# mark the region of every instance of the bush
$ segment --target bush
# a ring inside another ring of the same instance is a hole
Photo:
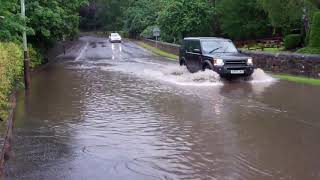
[[[0,41],[0,117],[2,118],[6,118],[7,114],[8,104],[8,96],[13,87],[20,77],[22,77],[23,69],[23,62],[22,58],[23,56],[22,52],[21,47],[13,43],[1,43]]]
[[[147,28],[143,30],[143,32],[139,35],[142,37],[151,39],[149,38],[153,38],[153,29],[158,26],[148,26]]]
[[[30,45],[28,47],[30,59],[30,68],[33,69],[42,64],[43,64],[43,57],[39,49],[35,48]]]
[[[314,14],[311,28],[309,44],[310,47],[319,47],[320,49],[320,11]]]
[[[288,35],[285,37],[284,44],[286,50],[290,50],[295,49],[301,45],[302,41],[302,36],[299,34],[291,34],[289,35]]]
[[[119,31],[119,34],[124,38],[129,38],[129,32],[127,31]]]

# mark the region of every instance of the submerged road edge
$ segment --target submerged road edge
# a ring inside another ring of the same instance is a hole
[[[9,160],[12,147],[13,132],[14,124],[14,115],[16,107],[16,92],[13,92],[11,96],[10,97],[10,110],[9,115],[6,122],[7,124],[6,132],[5,133],[5,138],[2,147],[1,151],[0,164],[0,179],[4,179],[5,172],[4,171],[6,162]]]

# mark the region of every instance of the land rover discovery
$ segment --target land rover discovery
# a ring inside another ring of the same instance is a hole
[[[180,49],[179,61],[181,66],[187,66],[187,69],[192,73],[208,69],[215,71],[223,77],[233,77],[242,76],[247,77],[252,75],[254,71],[253,59],[239,52],[231,40],[222,38],[204,37],[200,38],[185,38],[182,45]]]

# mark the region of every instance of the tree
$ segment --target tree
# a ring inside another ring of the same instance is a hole
[[[309,43],[307,47],[303,48],[298,51],[300,53],[316,54],[320,54],[320,13],[319,11],[315,13],[314,13],[312,25],[311,30]]]
[[[8,41],[17,40],[21,31],[22,31],[23,27],[23,22],[20,17],[19,10],[20,9],[17,3],[17,2],[9,0],[0,0],[0,27],[0,40],[3,41]]]
[[[228,36],[235,39],[252,39],[259,38],[264,36],[268,36],[269,32],[268,21],[266,13],[261,9],[256,0],[221,0],[218,4],[218,13],[220,18],[221,28],[224,33]]]
[[[26,21],[28,34],[31,39],[33,43],[38,43],[47,44],[44,42],[47,42],[55,40],[59,40],[66,36],[72,36],[78,31],[79,17],[78,13],[80,8],[87,0],[70,0],[66,1],[56,0],[45,1],[41,0],[30,0],[26,2],[27,21]],[[0,16],[4,18],[0,18],[0,40],[5,40],[9,41],[16,40],[22,40],[20,39],[22,29],[24,28],[23,21],[20,16],[20,4],[18,0],[0,0]]]
[[[34,34],[28,34],[32,37],[33,43],[40,42],[44,45],[48,42],[56,40],[60,40],[64,37],[71,36],[78,32],[79,20],[79,8],[87,1],[83,0],[70,0],[66,1],[52,0],[48,1],[38,0],[34,0],[30,1],[27,1],[26,6],[27,15],[28,19],[27,26],[33,29]]]
[[[158,13],[161,8],[160,5],[160,1],[158,0],[139,0],[131,2],[124,15],[125,18],[124,23],[125,21],[124,27],[130,34],[130,35],[134,37],[138,35],[142,32],[149,26],[155,25],[157,24],[156,22],[158,17]]]
[[[124,13],[130,3],[130,0],[91,0],[89,4],[86,6],[82,7],[80,11],[81,19],[81,23],[80,27],[85,30],[98,30],[115,31],[119,31],[123,29],[124,25]]]
[[[308,1],[318,8],[320,8],[320,0],[308,0]]]
[[[192,0],[194,1],[186,0],[166,0],[163,8],[160,12],[158,21],[161,29],[164,33],[172,37],[175,37],[180,39],[186,36],[205,36],[203,35],[209,36],[212,32],[211,24],[210,23],[214,15],[214,11],[213,7],[210,2],[205,1],[201,0]]]
[[[305,5],[304,0],[258,0],[258,1],[262,6],[266,13],[267,13],[272,26],[274,27],[274,34],[277,29],[279,29],[282,33],[287,34],[293,29],[299,29],[301,26],[301,21],[304,13],[304,9]]]

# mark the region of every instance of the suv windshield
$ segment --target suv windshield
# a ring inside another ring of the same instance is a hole
[[[236,48],[233,43],[229,41],[213,40],[206,40],[201,42],[203,51],[206,53],[234,53],[238,52]]]

